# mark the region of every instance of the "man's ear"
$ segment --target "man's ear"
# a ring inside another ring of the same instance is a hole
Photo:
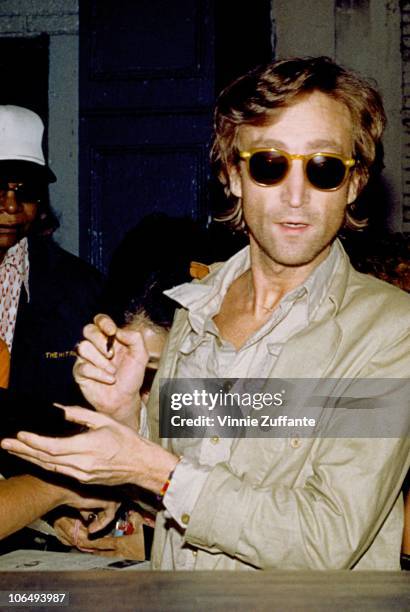
[[[360,178],[358,173],[357,172],[353,172],[352,176],[350,177],[348,191],[348,204],[350,204],[355,201],[357,197],[359,194],[359,188]]]
[[[228,169],[229,181],[229,185],[231,193],[238,198],[242,198],[242,184],[241,179],[240,170],[238,166],[230,166]]]

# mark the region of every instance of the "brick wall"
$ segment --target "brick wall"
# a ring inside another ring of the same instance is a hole
[[[405,225],[405,229],[410,233],[410,0],[401,2],[401,30],[402,52],[403,95],[402,110],[403,140],[403,221]]]

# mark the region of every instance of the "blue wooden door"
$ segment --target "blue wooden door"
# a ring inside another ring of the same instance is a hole
[[[206,224],[209,217],[209,171],[208,158],[212,127],[212,114],[216,90],[248,64],[267,60],[271,57],[269,0],[258,0],[258,12],[249,5],[256,3],[219,2],[212,0],[81,0],[80,7],[80,239],[81,255],[103,270],[107,269],[112,254],[126,232],[151,212],[163,212],[173,216],[188,216]]]

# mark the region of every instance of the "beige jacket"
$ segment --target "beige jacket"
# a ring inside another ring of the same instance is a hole
[[[403,503],[399,488],[410,465],[410,437],[399,439],[237,439],[233,444],[230,460],[213,468],[195,506],[185,533],[186,543],[197,549],[195,569],[240,569],[269,568],[292,569],[398,569],[403,523]],[[383,282],[355,272],[345,255],[342,265],[333,279],[328,296],[323,301],[312,324],[286,343],[272,372],[272,377],[297,378],[410,378],[410,298],[403,292]],[[158,378],[174,376],[179,347],[190,330],[185,311],[181,309],[177,314],[151,395],[148,412],[151,439],[158,438]],[[153,569],[164,567],[162,556],[166,527],[164,513],[158,513],[152,559]],[[162,440],[163,444],[172,449],[172,441]],[[212,273],[203,282],[212,282]]]

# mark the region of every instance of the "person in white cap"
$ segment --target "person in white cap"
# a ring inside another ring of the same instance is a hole
[[[0,337],[6,344],[11,357],[9,388],[13,393],[23,392],[32,398],[32,411],[40,411],[44,404],[57,401],[72,402],[82,396],[72,376],[72,368],[75,354],[74,347],[81,336],[83,326],[96,312],[103,285],[101,275],[92,267],[59,247],[50,237],[50,228],[56,227],[48,201],[48,184],[57,179],[46,163],[42,147],[44,125],[39,116],[29,109],[11,105],[0,106]],[[0,505],[1,539],[62,503],[72,503],[78,507],[95,508],[95,502],[88,502],[76,493],[46,482],[23,472],[30,471],[28,464],[19,465],[8,461],[4,454],[1,458],[1,474],[10,477],[7,481],[0,481]],[[4,552],[17,547],[31,547],[30,539],[20,533],[15,539],[3,541],[0,550]]]
[[[34,393],[40,400],[76,402],[81,396],[72,378],[72,370],[75,344],[81,336],[82,327],[96,311],[102,289],[102,277],[94,268],[62,249],[47,235],[53,226],[52,214],[48,201],[48,183],[56,181],[56,177],[46,163],[42,147],[44,125],[39,116],[29,109],[11,105],[0,106],[0,336],[6,343],[11,355],[10,388]]]

